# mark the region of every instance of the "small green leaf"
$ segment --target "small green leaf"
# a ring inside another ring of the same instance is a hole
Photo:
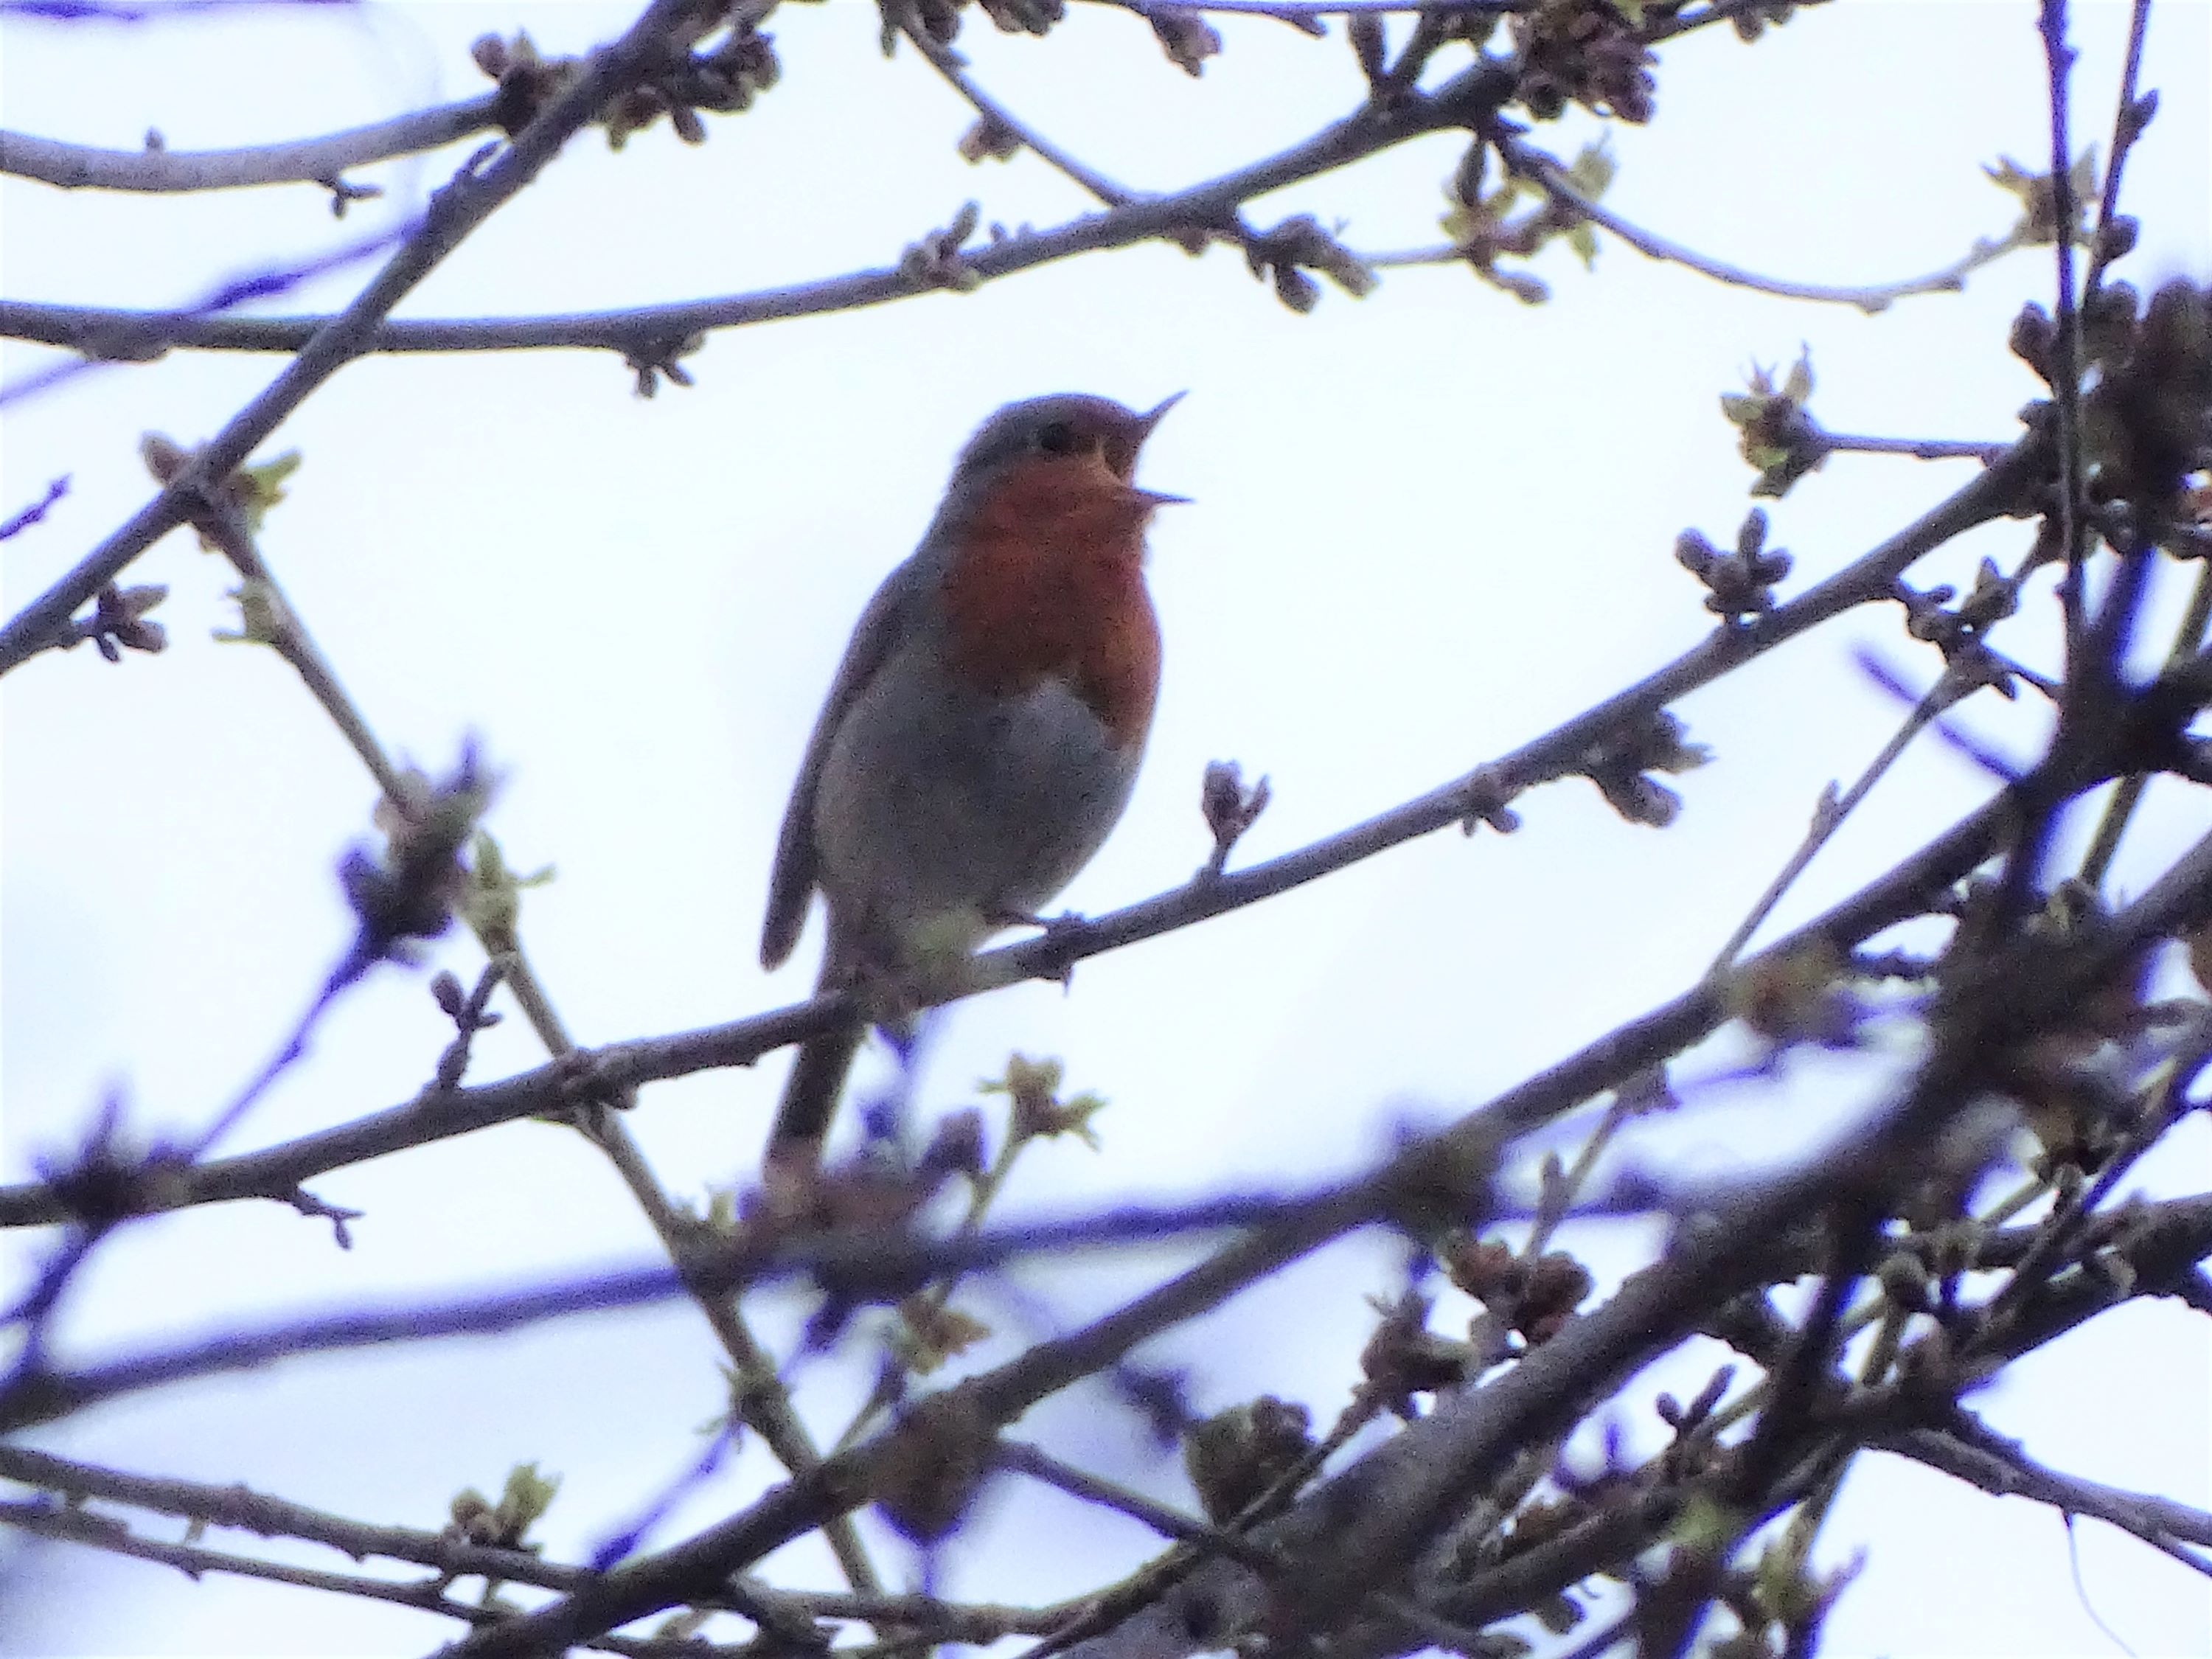
[[[284,483],[302,465],[302,453],[295,447],[261,464],[241,466],[234,475],[234,497],[248,532],[258,534],[269,510],[285,498]]]
[[[523,890],[547,885],[555,878],[555,868],[550,865],[527,875],[516,875],[507,865],[500,846],[489,831],[478,829],[473,836],[467,886],[461,904],[462,912],[471,930],[495,949],[511,949],[514,927],[519,919],[520,895]]]
[[[1585,196],[1594,199],[1602,196],[1617,173],[1617,164],[1607,139],[1601,138],[1581,149],[1567,173],[1568,179]]]
[[[1814,378],[1809,354],[1809,344],[1801,346],[1801,356],[1791,370],[1782,389],[1782,396],[1790,402],[1801,406],[1807,402],[1814,388]]]
[[[541,1476],[537,1462],[515,1465],[509,1472],[495,1513],[508,1535],[519,1543],[550,1506],[561,1485],[560,1476]]]
[[[236,630],[214,629],[211,636],[218,642],[272,646],[277,643],[289,626],[289,618],[280,594],[268,581],[252,577],[227,592],[240,606],[240,624]]]

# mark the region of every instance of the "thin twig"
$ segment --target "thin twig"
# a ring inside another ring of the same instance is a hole
[[[2009,1278],[1980,1312],[1977,1344],[2000,1348],[2028,1306],[2042,1291],[2064,1257],[2095,1247],[2087,1218],[2190,1107],[2182,1092],[2212,1054],[2212,1040],[2201,1033],[2162,1064],[2140,1105],[2141,1120],[2092,1179],[2062,1198],[2038,1229],[2030,1247],[2013,1266]]]
[[[283,1537],[327,1546],[358,1559],[376,1557],[428,1567],[451,1577],[471,1576],[556,1588],[572,1588],[588,1576],[583,1569],[550,1564],[531,1551],[501,1549],[468,1543],[447,1534],[357,1522],[234,1484],[217,1486],[171,1478],[129,1474],[14,1444],[0,1445],[0,1478],[78,1498],[97,1498],[268,1537]]]
[[[1713,0],[1694,11],[1686,11],[1662,20],[1639,32],[1641,39],[1652,45],[1719,23],[1745,17],[1757,17],[1762,15],[1771,0]],[[1825,3],[1825,0],[1805,0],[1809,4]]]
[[[0,1504],[0,1522],[41,1536],[170,1566],[197,1580],[208,1573],[220,1573],[391,1603],[482,1626],[510,1617],[509,1610],[460,1601],[444,1594],[442,1577],[404,1583],[363,1575],[304,1568],[189,1543],[173,1543],[138,1535],[112,1519],[76,1508],[62,1509],[27,1504]],[[592,1650],[626,1656],[626,1659],[666,1659],[670,1654],[691,1655],[700,1651],[693,1647],[673,1649],[665,1642],[602,1632],[580,1644]]]
[[[1024,1659],[1047,1659],[1109,1628],[1131,1613],[1154,1602],[1200,1565],[1201,1558],[1192,1549],[1179,1548],[1147,1565],[1114,1588],[1092,1597],[1031,1649]],[[1246,1532],[1283,1514],[1332,1457],[1381,1412],[1376,1389],[1363,1384],[1352,1395],[1328,1434],[1284,1471],[1230,1523],[1239,1532]]]
[[[174,1567],[194,1579],[210,1571],[246,1577],[301,1588],[396,1604],[477,1625],[496,1622],[506,1615],[496,1610],[454,1599],[446,1595],[442,1576],[404,1583],[367,1575],[301,1567],[186,1543],[173,1543],[137,1535],[118,1520],[82,1510],[31,1503],[0,1503],[0,1522],[41,1536],[77,1543]]]
[[[909,24],[905,33],[932,66],[964,98],[985,121],[997,125],[1049,166],[1055,168],[1109,208],[1121,208],[1158,198],[1151,193],[1133,191],[1103,175],[1041,134],[982,88],[966,71],[960,56]],[[1256,239],[1233,208],[1214,222],[1197,228],[1206,237],[1249,249]],[[1200,252],[1200,245],[1194,240],[1186,251]]]
[[[2147,775],[2136,773],[2122,778],[2100,818],[2080,870],[2080,878],[2092,888],[2102,888],[2127,827],[2148,783]],[[2212,562],[2200,562],[2188,605],[2166,658],[2168,669],[2179,668],[2195,658],[2202,648],[2208,623],[2212,623]]]
[[[2050,1505],[2068,1515],[2087,1515],[2105,1522],[2171,1555],[2199,1573],[2212,1577],[2212,1559],[2174,1545],[2212,1546],[2212,1515],[2159,1495],[2130,1492],[2056,1471],[2028,1456],[2018,1443],[1996,1434],[1962,1409],[1947,1429],[1917,1429],[1877,1438],[1872,1443],[1948,1474],[1995,1496],[2015,1496]]]
[[[2133,0],[2123,71],[2116,108],[2110,158],[2104,180],[2084,291],[2091,298],[2097,294],[2106,270],[2115,256],[2106,233],[2116,220],[2123,173],[2132,148],[2142,131],[2148,115],[2137,108],[2137,90],[2151,0]]]
[[[1280,1553],[1218,1526],[1174,1510],[1117,1482],[1075,1468],[1034,1444],[1003,1438],[994,1446],[994,1459],[1000,1467],[1025,1475],[1076,1498],[1127,1515],[1164,1537],[1236,1560],[1263,1573],[1281,1573],[1290,1565]]]
[[[352,167],[437,149],[491,129],[496,94],[487,94],[472,100],[424,110],[319,137],[264,145],[203,151],[118,150],[75,144],[15,131],[0,131],[0,174],[20,176],[60,188],[162,193],[210,191],[286,183],[331,184]]]
[[[300,677],[314,700],[337,728],[386,798],[404,812],[412,795],[404,776],[383,748],[269,567],[240,514],[215,491],[191,507],[190,516],[197,529],[237,571],[243,581],[258,584],[275,622],[270,646]]]
[[[1600,1120],[1578,1152],[1575,1163],[1562,1172],[1556,1182],[1547,1182],[1526,1242],[1518,1254],[1522,1261],[1533,1263],[1541,1254],[1589,1181],[1602,1155],[1621,1129],[1637,1115],[1634,1098],[1626,1090],[1616,1091]]]
[[[24,507],[0,523],[0,541],[9,540],[42,521],[52,509],[65,496],[70,487],[70,480],[66,475],[50,481],[40,500]]]
[[[1236,1195],[1170,1207],[1132,1206],[940,1238],[866,1224],[783,1238],[743,1234],[722,1243],[694,1245],[682,1270],[659,1262],[431,1302],[382,1302],[246,1326],[170,1346],[153,1346],[80,1370],[33,1376],[0,1397],[0,1433],[101,1402],[195,1378],[250,1371],[286,1358],[404,1342],[497,1334],[561,1317],[651,1305],[684,1294],[726,1296],[746,1288],[801,1279],[864,1285],[896,1285],[948,1272],[979,1270],[1032,1255],[1152,1246],[1165,1240],[1226,1232],[1296,1231],[1317,1213],[1337,1217],[1340,1228],[1373,1211],[1379,1195],[1370,1182],[1353,1182],[1295,1194]]]
[[[1717,975],[1725,970],[1821,850],[1917,735],[1942,714],[1976,689],[1979,682],[1967,683],[1948,670],[1912,709],[1851,787],[1839,796],[1831,783],[1824,789],[1816,805],[1807,836],[1717,952],[1708,972]]]
[[[697,1224],[670,1200],[625,1125],[609,1109],[596,1103],[586,1109],[583,1131],[609,1157],[648,1219],[731,1360],[737,1376],[732,1408],[794,1474],[803,1474],[820,1463],[821,1453],[790,1398],[772,1355],[762,1345],[733,1299],[697,1277],[691,1267]],[[823,1530],[841,1568],[854,1590],[869,1594],[883,1588],[863,1542],[848,1518],[840,1516]]]
[[[2081,343],[2073,255],[2076,211],[2071,178],[2072,158],[2069,123],[2070,73],[2075,54],[2066,40],[2067,0],[2040,0],[2038,30],[2046,57],[2056,282],[2052,374],[2060,487],[2057,514],[2065,574],[2062,591],[2068,617],[2069,685],[2087,679],[2072,654],[2083,647],[2086,623],[2082,584],[2085,551],[2081,519],[2079,394]]]
[[[1493,126],[1486,134],[1509,167],[1540,185],[1549,195],[1650,258],[1682,266],[1731,286],[1798,301],[1846,305],[1868,313],[1878,313],[1902,298],[1960,290],[1969,275],[2012,250],[2012,240],[1983,241],[1952,265],[1925,276],[1886,284],[1848,287],[1800,283],[1769,277],[1704,255],[1634,224],[1580,189],[1555,159]],[[1456,263],[1467,255],[1457,246],[1441,247],[1371,257],[1367,262],[1378,267]]]
[[[1024,146],[1109,208],[1124,206],[1139,199],[1138,193],[1121,186],[1048,140],[981,88],[967,72],[959,56],[910,23],[904,33],[927,62],[975,109],[984,120],[1004,129]]]
[[[1903,455],[1922,459],[1969,459],[1988,463],[2002,455],[2007,446],[1966,441],[1899,439],[1838,434],[1822,430],[1820,440],[1822,448],[1832,451]]]

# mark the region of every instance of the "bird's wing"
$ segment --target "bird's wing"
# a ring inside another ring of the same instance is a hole
[[[773,969],[788,957],[797,942],[817,878],[814,815],[818,781],[833,740],[848,711],[897,644],[924,622],[919,612],[927,596],[936,562],[926,548],[890,572],[870,600],[854,629],[810,737],[782,822],[771,872],[761,948],[763,966]]]

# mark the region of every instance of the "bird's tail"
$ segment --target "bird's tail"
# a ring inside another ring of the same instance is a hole
[[[811,1171],[818,1164],[824,1137],[842,1088],[865,1033],[865,1024],[856,1019],[807,1041],[800,1048],[786,1083],[770,1136],[766,1158],[768,1166],[791,1173]]]

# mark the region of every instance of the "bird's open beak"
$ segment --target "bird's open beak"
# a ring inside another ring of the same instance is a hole
[[[1138,418],[1128,451],[1128,470],[1133,472],[1136,453],[1161,420],[1188,393],[1179,392],[1168,397],[1149,411]],[[1188,504],[1192,498],[1182,495],[1132,487],[1130,493],[1152,505]]]
[[[1170,395],[1139,419],[1138,431],[1139,441],[1149,435],[1165,415],[1171,409],[1187,395],[1187,392],[1179,392]]]

